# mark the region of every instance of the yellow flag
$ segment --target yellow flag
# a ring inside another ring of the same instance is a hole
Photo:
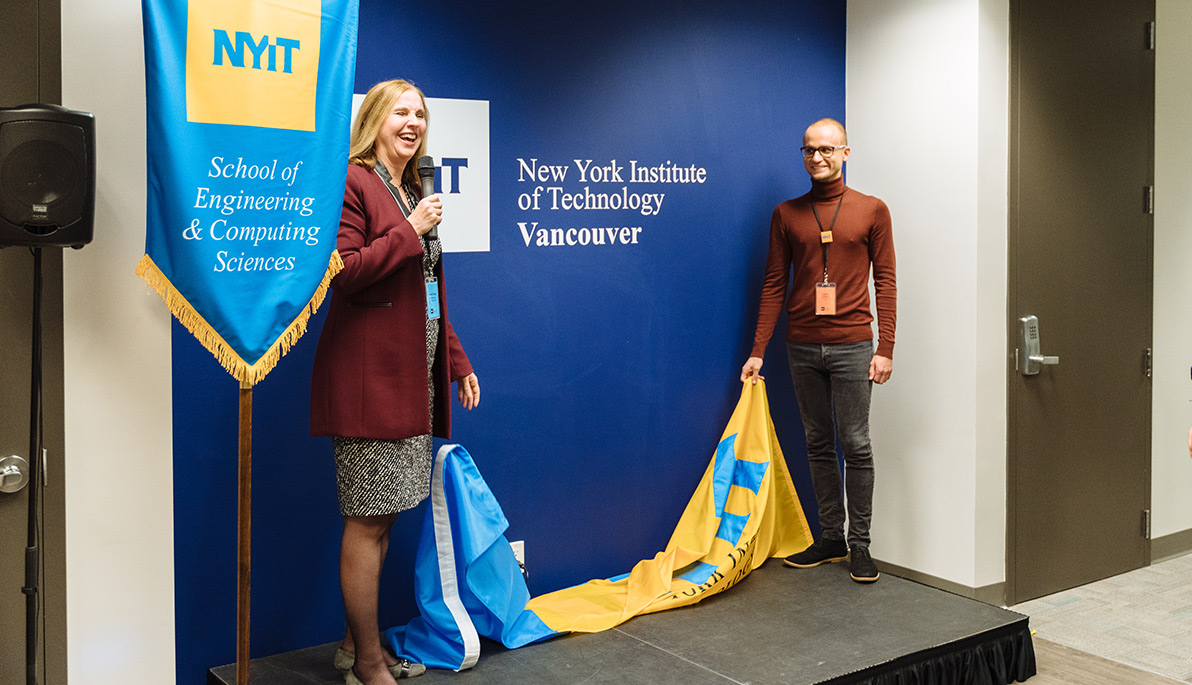
[[[535,613],[549,629],[560,632],[595,632],[609,629],[637,615],[690,605],[733,586],[770,557],[784,557],[806,549],[813,540],[771,422],[764,382],[744,382],[740,399],[700,483],[682,515],[664,551],[637,563],[628,574],[610,579],[599,579],[531,599],[525,608]]]

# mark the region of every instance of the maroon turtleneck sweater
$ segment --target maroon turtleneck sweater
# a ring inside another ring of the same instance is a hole
[[[794,279],[786,305],[788,320],[786,341],[800,343],[835,343],[858,342],[872,339],[868,280],[872,264],[878,323],[878,342],[876,354],[892,359],[895,336],[896,299],[895,256],[889,210],[883,201],[845,186],[843,178],[824,183],[814,182],[809,193],[778,205],[772,215],[769,248],[752,356],[762,357],[781,311],[793,264]],[[823,280],[824,264],[820,233],[812,208],[813,202],[825,230],[831,225],[838,201],[843,197],[828,254],[828,280],[836,284],[836,316],[815,315],[815,284]]]

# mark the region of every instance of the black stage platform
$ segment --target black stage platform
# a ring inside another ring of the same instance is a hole
[[[790,684],[832,683],[1000,685],[1026,679],[1036,671],[1026,616],[885,574],[875,585],[860,585],[850,580],[846,563],[801,570],[784,567],[779,560],[770,560],[736,587],[691,607],[638,617],[609,632],[571,635],[512,651],[484,640],[480,661],[474,669],[460,673],[432,669],[414,681],[422,685],[453,683],[572,685],[577,683]],[[343,682],[330,663],[336,647],[333,643],[252,661],[251,682],[255,685],[335,685]],[[208,674],[208,685],[235,683],[235,664],[212,669]]]

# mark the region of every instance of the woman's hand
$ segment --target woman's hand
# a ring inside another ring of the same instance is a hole
[[[457,380],[459,401],[464,408],[470,410],[478,406],[480,399],[480,390],[477,377],[473,372],[467,376]]]
[[[420,237],[425,234],[440,223],[442,219],[442,204],[438,194],[432,194],[418,202],[414,209],[407,219]]]

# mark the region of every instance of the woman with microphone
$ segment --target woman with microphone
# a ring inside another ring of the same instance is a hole
[[[345,267],[333,280],[331,306],[317,347],[312,381],[311,414],[312,434],[333,436],[339,502],[344,524],[339,571],[348,630],[334,662],[350,685],[385,685],[424,673],[425,667],[395,657],[381,646],[378,622],[378,587],[391,527],[399,512],[410,509],[428,496],[432,464],[432,436],[450,437],[450,383],[457,380],[459,401],[469,411],[479,403],[479,383],[448,319],[439,241],[426,235],[441,222],[442,204],[437,195],[421,197],[415,160],[425,154],[428,113],[422,91],[402,79],[379,83],[366,94],[353,125],[344,201],[336,245]]]

